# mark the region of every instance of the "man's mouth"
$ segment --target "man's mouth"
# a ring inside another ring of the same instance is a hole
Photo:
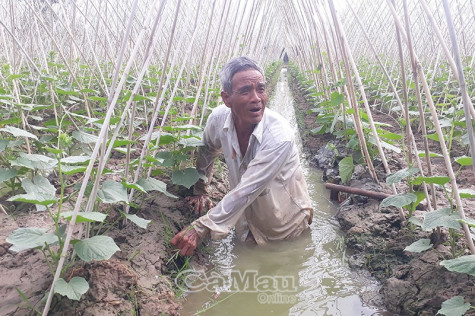
[[[252,112],[257,112],[261,111],[261,110],[260,106],[259,108],[253,108],[249,110]]]

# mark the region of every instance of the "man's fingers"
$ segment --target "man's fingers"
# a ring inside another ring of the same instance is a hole
[[[190,245],[189,244],[185,244],[183,248],[181,248],[180,253],[180,255],[184,256],[187,255],[188,251],[189,252]]]
[[[213,203],[209,198],[207,201],[207,205],[210,210],[213,206]]]
[[[177,245],[177,241],[178,243],[182,238],[182,234],[180,233],[182,232],[178,233],[172,238],[170,242],[171,244],[176,246]]]
[[[185,254],[186,256],[190,256],[193,255],[195,248],[194,246],[190,246],[186,252]]]

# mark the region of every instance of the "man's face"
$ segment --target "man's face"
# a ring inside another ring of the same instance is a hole
[[[260,72],[253,69],[237,72],[232,79],[232,93],[230,94],[224,91],[221,93],[224,103],[231,109],[235,123],[241,127],[251,127],[257,124],[261,121],[268,98],[266,92],[264,79]]]

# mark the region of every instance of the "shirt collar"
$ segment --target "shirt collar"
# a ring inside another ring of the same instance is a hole
[[[232,127],[234,127],[234,123],[232,117],[232,113],[230,109],[228,109],[228,113],[225,121],[223,126],[223,130],[227,131],[228,130]]]

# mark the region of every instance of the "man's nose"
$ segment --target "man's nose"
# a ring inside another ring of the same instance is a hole
[[[252,102],[256,102],[257,103],[261,101],[261,97],[257,90],[256,89],[252,89],[251,92],[251,100]]]

